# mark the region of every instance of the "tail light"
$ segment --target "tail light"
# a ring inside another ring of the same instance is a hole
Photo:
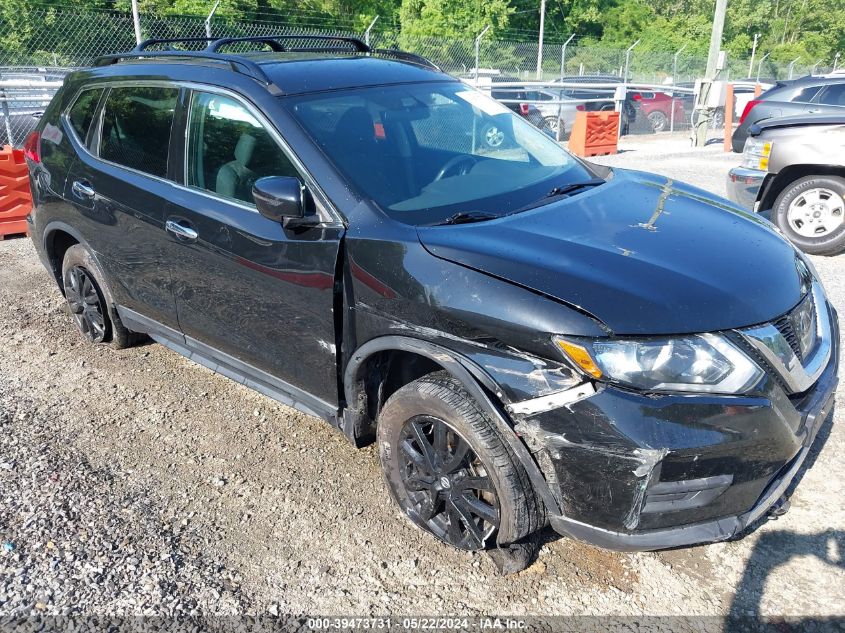
[[[745,106],[739,120],[739,123],[742,124],[751,111],[755,105],[759,104],[762,100],[750,100]]]
[[[519,111],[522,116],[528,116],[529,112],[529,104],[525,103],[520,103],[519,106]]]
[[[577,104],[576,106],[576,110],[581,111],[585,111],[586,109],[586,105],[584,104]]]
[[[26,138],[23,147],[24,157],[35,163],[41,163],[40,154],[40,133],[36,131],[32,131]]]
[[[632,95],[632,99],[636,101],[638,101],[642,100],[642,95],[639,93],[635,93]]]

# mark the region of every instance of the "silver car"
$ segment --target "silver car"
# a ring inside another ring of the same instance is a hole
[[[794,244],[807,253],[822,255],[833,255],[845,251],[845,115],[800,115],[763,120],[751,126],[744,147],[742,165],[731,170],[728,176],[727,187],[729,198],[741,205],[766,215]]]

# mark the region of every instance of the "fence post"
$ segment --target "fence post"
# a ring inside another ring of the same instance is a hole
[[[562,46],[561,57],[561,77],[565,77],[565,63],[567,46],[575,36],[575,33],[572,33]]]
[[[208,38],[212,37],[211,21],[220,3],[220,0],[216,0],[216,1],[207,17],[205,21],[205,31]]]
[[[487,25],[482,31],[475,39],[475,69],[474,73],[477,85],[478,74],[479,72],[480,58],[480,42],[482,38],[487,32],[491,27],[491,25]]]
[[[630,55],[634,47],[635,47],[640,43],[640,39],[638,39],[626,50],[625,59],[624,80],[627,84],[628,78]]]
[[[732,83],[727,82],[726,86],[724,124],[724,151],[728,152],[732,151],[732,143],[733,121],[735,108],[734,87]]]
[[[376,23],[380,16],[376,15],[367,28],[364,35],[365,39],[365,43],[368,47],[370,44],[370,34],[372,29]]]
[[[133,19],[133,25],[135,34],[136,44],[140,44],[142,40],[139,11],[138,8],[138,0],[132,0],[131,4],[131,8]]]
[[[770,52],[764,55],[760,60],[758,64],[758,66],[756,78],[756,83],[758,83],[759,85],[762,64],[767,58],[770,54]]]

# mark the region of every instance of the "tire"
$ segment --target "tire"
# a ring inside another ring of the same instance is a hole
[[[549,130],[554,138],[557,138],[558,131],[562,123],[556,116],[548,116],[543,119],[541,129],[545,129]]]
[[[88,341],[94,344],[109,343],[116,349],[127,348],[145,339],[144,335],[129,331],[121,322],[114,305],[111,293],[105,281],[105,277],[96,262],[85,247],[76,243],[66,251],[62,265],[62,284],[71,315],[79,330]]]
[[[446,372],[434,372],[403,386],[388,399],[379,416],[377,432],[380,458],[386,483],[393,499],[412,523],[444,542],[461,550],[481,550],[491,546],[515,543],[545,525],[544,511],[524,469],[505,442],[499,430],[457,380]]]
[[[652,111],[647,117],[651,125],[652,129],[655,133],[664,131],[667,127],[669,120],[663,112],[659,111]]]
[[[845,178],[834,176],[810,176],[796,180],[785,188],[775,201],[772,212],[773,219],[785,236],[804,252],[817,255],[835,255],[845,251]]]

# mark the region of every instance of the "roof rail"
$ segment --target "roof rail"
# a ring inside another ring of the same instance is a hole
[[[229,55],[210,52],[205,50],[197,51],[182,50],[148,51],[142,49],[141,52],[132,52],[101,56],[95,59],[92,65],[96,67],[108,66],[124,59],[145,59],[149,58],[156,59],[166,58],[175,59],[197,59],[214,61],[228,64],[234,72],[238,72],[265,84],[273,95],[283,94],[281,90],[260,67],[260,65],[249,59],[235,55]],[[146,43],[142,42],[141,46]]]
[[[260,65],[242,54],[219,52],[222,47],[239,42],[253,42],[268,45],[273,52],[309,52],[330,53],[350,50],[346,46],[286,47],[284,42],[300,42],[305,41],[338,43],[342,45],[350,45],[354,52],[379,55],[417,64],[439,71],[439,67],[423,56],[395,49],[372,49],[358,38],[342,36],[304,35],[273,35],[242,37],[226,37],[222,38],[202,37],[147,39],[128,52],[102,56],[94,59],[93,66],[98,67],[114,64],[123,59],[160,58],[183,58],[208,60],[228,64],[232,70],[253,78],[266,85],[272,94],[283,94],[283,92],[262,69]],[[207,47],[200,50],[184,50],[173,48],[172,44],[187,43],[207,43]],[[158,51],[148,50],[151,46],[167,44],[167,49]]]
[[[199,42],[212,42],[220,38],[210,37],[187,37],[185,38],[153,38],[147,39],[137,44],[137,46],[130,52],[141,52],[146,50],[152,46],[162,44],[188,43]],[[169,46],[167,50],[176,50]]]
[[[379,49],[372,49],[372,53],[396,59],[403,61],[407,61],[421,65],[437,71],[441,71],[440,67],[438,66],[430,60],[420,55],[396,49],[387,49],[381,48]]]
[[[213,52],[218,52],[220,48],[226,45],[239,42],[257,42],[267,44],[274,52],[295,51],[300,52],[312,50],[308,48],[287,48],[281,43],[287,41],[313,41],[336,42],[351,45],[356,52],[371,52],[370,47],[358,38],[342,36],[304,35],[275,35],[240,37],[227,37],[218,39],[209,44],[206,50]],[[327,50],[336,50],[334,47]]]

